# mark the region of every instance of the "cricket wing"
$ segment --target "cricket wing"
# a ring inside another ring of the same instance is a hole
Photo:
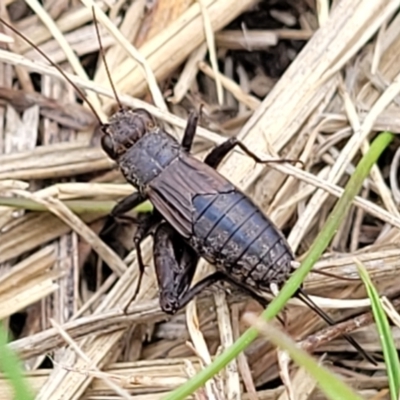
[[[156,178],[149,185],[146,192],[149,199],[155,207],[174,228],[185,238],[190,238],[192,234],[194,221],[193,218],[194,211],[193,204],[193,197],[199,194],[218,194],[228,192],[236,189],[230,182],[215,170],[197,159],[189,155],[183,154],[175,160]]]

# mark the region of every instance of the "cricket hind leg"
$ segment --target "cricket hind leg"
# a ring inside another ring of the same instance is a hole
[[[300,288],[294,296],[298,298],[328,324],[332,326],[336,324],[336,322],[313,302],[307,294]],[[346,339],[357,351],[361,355],[368,361],[374,365],[378,365],[375,359],[370,355],[360,346],[356,340],[346,333],[341,333],[342,337]]]
[[[167,223],[163,222],[158,226],[154,235],[154,262],[159,291],[160,308],[167,314],[174,314],[180,309],[184,307],[195,297],[208,287],[220,281],[224,281],[239,288],[248,294],[265,308],[268,304],[268,301],[245,286],[235,281],[225,273],[217,271],[207,276],[191,287],[192,280],[195,272],[199,257],[193,249],[185,243],[178,233]],[[284,321],[278,316],[277,318],[284,326]]]
[[[205,289],[217,282],[225,280],[226,276],[222,272],[218,271],[207,276],[194,285],[194,286],[185,292],[183,296],[179,300],[179,308],[183,308],[195,297],[199,294]]]
[[[157,228],[154,237],[154,261],[159,290],[160,306],[163,311],[169,314],[174,314],[180,309],[184,307],[195,297],[205,289],[215,283],[223,280],[233,283],[230,278],[220,271],[210,274],[201,280],[191,288],[190,288],[199,258],[195,251],[188,245],[183,240],[169,224],[165,223],[161,223]],[[266,300],[256,295],[258,301],[264,301]],[[246,288],[241,287],[254,296],[254,294]]]
[[[199,257],[191,247],[185,243],[178,233],[167,223],[163,222],[158,226],[154,235],[154,262],[159,291],[159,300],[161,309],[168,314],[174,314],[186,304],[182,305],[181,300],[190,290],[190,286],[195,272]]]
[[[187,290],[179,300],[179,308],[182,308],[187,305],[190,301],[204,290],[217,282],[224,281],[232,285],[237,287],[245,292],[249,295],[265,308],[269,302],[264,298],[260,296],[245,286],[235,281],[231,278],[225,273],[221,271],[217,271],[207,276],[194,285],[192,288]],[[283,324],[284,324],[283,320],[278,316],[277,319]]]

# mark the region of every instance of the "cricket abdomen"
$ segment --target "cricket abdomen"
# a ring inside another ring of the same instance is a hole
[[[237,190],[231,190],[225,193],[215,194],[201,194],[194,196],[193,201],[194,212],[193,217],[193,235],[189,242],[204,258],[226,272],[235,280],[246,285],[262,290],[270,290],[270,283],[276,283],[279,287],[285,282],[292,271],[291,261],[293,260],[293,255],[284,237],[276,227],[247,196]]]

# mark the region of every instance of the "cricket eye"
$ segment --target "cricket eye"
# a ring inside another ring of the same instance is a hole
[[[113,141],[110,136],[106,135],[103,135],[101,139],[101,145],[103,149],[111,159],[115,160],[117,157],[117,155],[114,149],[114,145]]]

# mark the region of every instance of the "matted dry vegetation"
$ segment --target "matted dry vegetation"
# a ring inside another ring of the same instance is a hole
[[[261,157],[277,156],[302,160],[305,168],[284,164],[257,165],[239,152],[233,152],[222,165],[221,172],[252,196],[284,232],[300,261],[320,229],[358,160],[378,130],[400,131],[400,21],[397,0],[339,0],[329,9],[327,1],[305,1],[156,0],[96,1],[103,45],[115,85],[124,105],[147,107],[174,134],[181,135],[189,109],[205,104],[194,152],[201,157],[214,145],[235,134]],[[158,398],[184,382],[244,331],[243,313],[259,310],[254,301],[232,289],[212,288],[172,319],[162,313],[158,305],[150,238],[142,246],[148,268],[138,297],[125,313],[137,281],[137,263],[132,241],[134,223],[125,219],[103,242],[98,235],[113,204],[133,191],[100,148],[97,121],[86,105],[81,106],[72,87],[30,47],[2,26],[0,58],[0,228],[0,319],[5,321],[15,338],[10,345],[24,361],[29,381],[40,399]],[[398,174],[399,142],[397,138],[371,173],[349,215],[332,242],[329,250],[315,267],[354,280],[350,281],[310,273],[304,289],[322,298],[321,303],[337,321],[367,311],[368,302],[354,263],[355,254],[366,266],[380,293],[399,305],[400,229]],[[44,8],[35,0],[1,0],[0,13],[37,44],[86,91],[88,99],[104,121],[116,105],[102,62],[97,61],[99,45],[92,20],[92,0],[43,0]],[[360,358],[348,344],[328,329],[328,334],[317,333],[325,326],[313,313],[296,303],[285,309],[286,330],[307,349],[328,353],[325,362],[367,398],[387,398],[383,362],[375,368]],[[279,375],[276,350],[261,337],[225,373],[199,393],[199,397],[286,399]],[[367,351],[379,353],[381,349],[370,314],[365,314],[344,324],[350,331],[361,326],[353,335]],[[293,377],[293,390],[305,398],[323,398],[300,369]],[[11,397],[7,381],[0,376],[0,400]],[[196,279],[212,270],[204,263],[200,263]],[[393,325],[393,336],[399,344],[400,330]]]

